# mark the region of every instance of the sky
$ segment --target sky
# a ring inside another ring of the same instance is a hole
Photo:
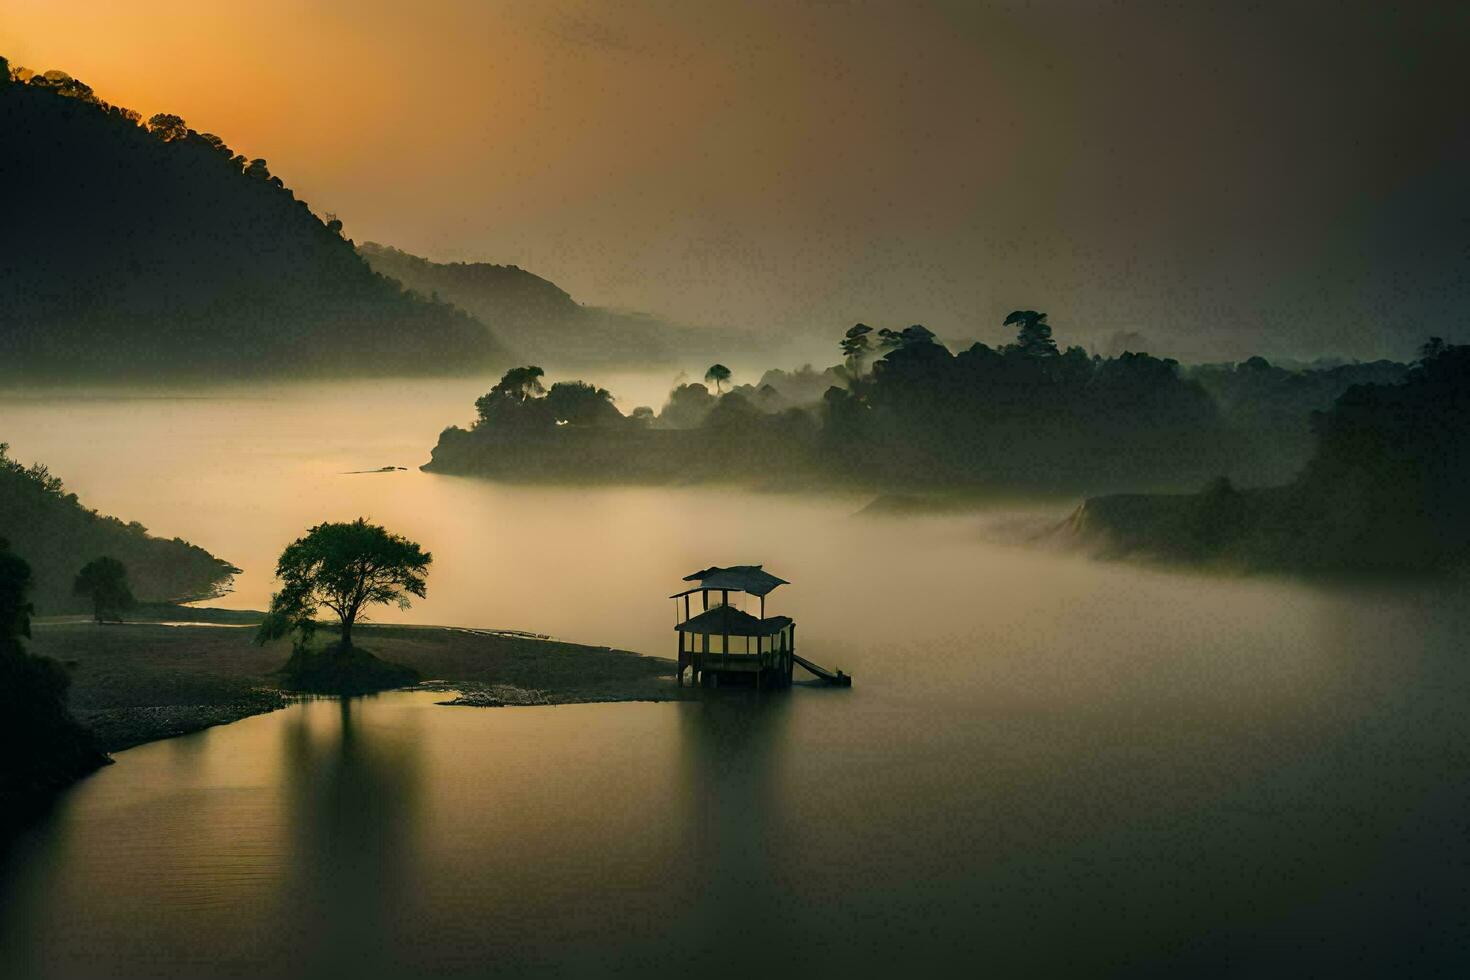
[[[435,259],[514,263],[553,280],[579,300],[705,325],[739,327],[818,342],[861,320],[878,327],[924,323],[948,340],[1005,340],[1000,321],[1015,307],[1047,310],[1059,339],[1105,352],[1122,341],[1186,359],[1408,355],[1430,334],[1470,343],[1470,130],[1463,100],[1470,89],[1470,7],[1465,4],[976,2],[458,0],[187,3],[176,0],[5,0],[0,6],[0,53],[33,70],[62,69],[90,84],[102,98],[144,113],[173,112],[269,167],[318,212],[336,212],[351,238],[382,242]]]

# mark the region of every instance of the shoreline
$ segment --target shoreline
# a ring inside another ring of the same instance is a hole
[[[275,674],[291,653],[286,640],[256,647],[253,630],[220,628],[224,625],[248,626],[240,612],[198,609],[186,623],[171,610],[158,620],[101,625],[62,618],[36,621],[29,650],[65,664],[73,680],[69,703],[73,717],[94,734],[102,751],[110,753],[203,730],[286,707],[302,695],[283,688]],[[400,689],[442,691],[451,696],[438,703],[450,706],[489,707],[680,700],[691,696],[674,682],[675,661],[605,647],[566,643],[536,634],[445,626],[363,624],[358,629],[359,647],[387,661],[411,667],[430,680]]]

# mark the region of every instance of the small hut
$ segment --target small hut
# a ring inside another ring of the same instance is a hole
[[[765,571],[760,564],[724,567],[713,566],[684,577],[685,582],[698,583],[674,595],[676,627],[678,638],[678,680],[682,686],[686,667],[692,683],[716,686],[724,680],[751,679],[757,688],[790,684],[795,661],[794,622],[789,616],[765,617],[765,596],[787,581]],[[758,615],[736,605],[745,597],[759,599]],[[692,602],[695,594],[699,596],[697,610]]]

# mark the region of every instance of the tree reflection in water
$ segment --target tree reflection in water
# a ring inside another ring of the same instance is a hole
[[[423,778],[418,728],[413,712],[397,713],[393,724],[365,726],[355,713],[360,698],[342,698],[335,722],[330,713],[300,709],[282,731],[282,768],[288,825],[294,835],[286,893],[289,912],[283,919],[297,934],[295,945],[300,952],[299,968],[304,975],[328,975],[339,970],[371,975],[400,973],[416,944],[394,906],[401,904],[411,881],[423,801]]]

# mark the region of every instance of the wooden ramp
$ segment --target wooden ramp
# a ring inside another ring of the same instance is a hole
[[[793,653],[791,658],[795,664],[799,665],[828,684],[846,687],[851,686],[851,677],[840,670],[832,671]]]

